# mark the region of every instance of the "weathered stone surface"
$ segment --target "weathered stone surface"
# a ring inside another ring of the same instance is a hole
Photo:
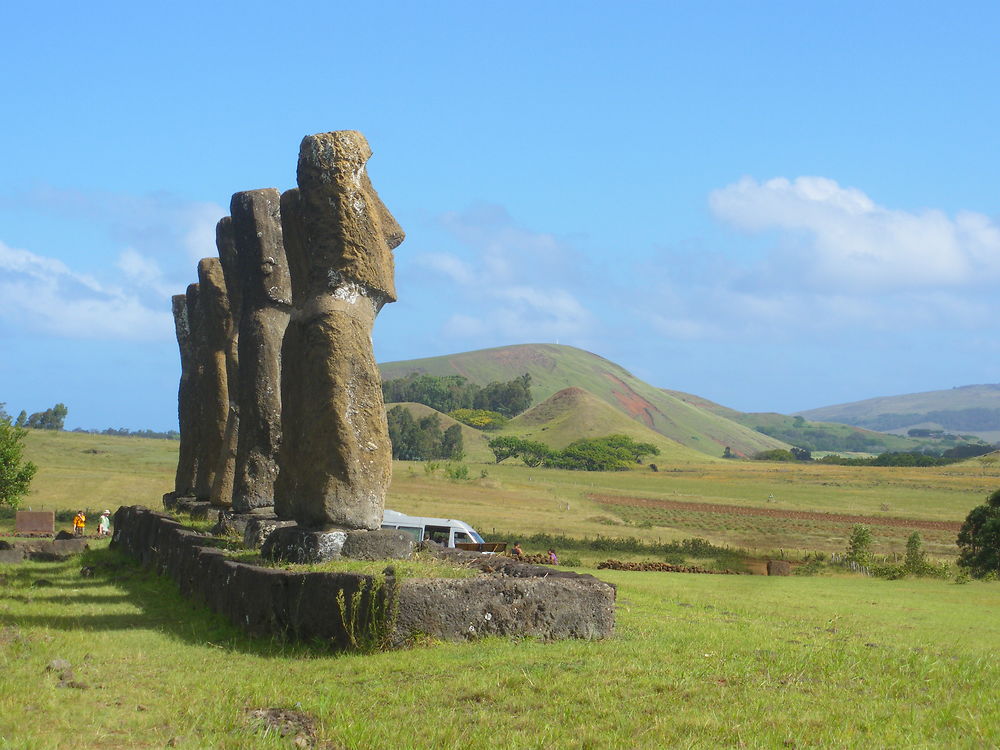
[[[595,639],[610,636],[614,626],[615,589],[611,585],[589,577],[530,577],[519,578],[482,576],[473,578],[449,579],[407,579],[399,589],[398,612],[391,645],[401,646],[415,633],[432,633],[437,637],[449,640],[472,639],[493,635],[500,636],[524,635],[550,639],[567,638]]]
[[[261,548],[261,556],[265,559],[286,561],[296,563],[314,563],[327,561],[339,557],[347,535],[347,530],[341,529],[315,530],[294,525],[276,528],[266,539]]]
[[[291,309],[291,286],[283,242],[280,207],[280,194],[274,188],[234,193],[231,203],[232,220],[239,261],[239,283],[243,298],[238,322],[241,365],[238,384],[240,411],[240,428],[233,499],[234,510],[245,512],[274,505],[274,485],[278,472],[278,452],[281,440],[281,345]]]
[[[229,307],[229,314],[225,319],[226,331],[225,367],[228,396],[228,407],[224,437],[211,492],[211,502],[218,506],[229,506],[232,502],[234,488],[238,438],[240,427],[238,396],[239,365],[238,350],[238,322],[242,297],[238,266],[238,250],[234,237],[233,219],[227,216],[218,222],[216,228],[216,243],[223,275]]]
[[[275,511],[280,518],[293,519],[305,527],[339,526],[350,529],[375,529],[380,526],[391,469],[391,451],[379,376],[372,349],[371,330],[381,306],[395,300],[392,251],[403,239],[403,233],[370,184],[364,167],[371,153],[365,138],[353,130],[307,136],[301,143],[298,170],[299,191],[282,198],[282,222],[295,302],[282,345],[282,444],[275,493]]]
[[[790,562],[783,560],[769,560],[767,563],[767,574],[770,576],[787,576],[791,575],[791,566]]]
[[[356,530],[348,533],[341,550],[341,555],[350,558],[363,560],[412,559],[415,543],[412,536],[394,529],[378,529],[376,530]]]
[[[267,516],[255,516],[251,514],[247,518],[243,534],[244,546],[253,549],[260,549],[270,534],[277,529],[294,526],[295,521],[283,521],[273,515]]]
[[[176,336],[180,352],[181,375],[178,390],[178,419],[180,438],[178,463],[175,478],[175,494],[186,495],[194,492],[200,443],[200,407],[198,399],[198,366],[195,353],[195,335],[192,329],[192,320],[197,313],[198,285],[194,283],[187,288],[187,294],[171,297]]]
[[[216,258],[205,258],[198,263],[198,303],[196,309],[196,321],[192,321],[192,331],[195,335],[197,370],[198,402],[200,407],[199,426],[198,464],[196,468],[195,495],[204,500],[211,499],[217,468],[224,445],[229,406],[226,366],[226,353],[229,341],[230,313],[224,278],[220,261]]]

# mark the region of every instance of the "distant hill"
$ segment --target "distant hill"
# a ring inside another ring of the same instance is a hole
[[[384,379],[401,378],[414,372],[435,375],[461,375],[482,386],[493,381],[508,381],[526,372],[530,374],[533,405],[539,404],[558,392],[568,388],[581,389],[648,429],[704,454],[720,457],[727,446],[739,454],[748,455],[763,450],[789,447],[785,443],[757,432],[727,418],[682,400],[637,378],[620,366],[602,357],[573,347],[550,344],[527,344],[481,350],[431,358],[385,363],[379,366]]]
[[[875,430],[905,434],[910,429],[941,429],[952,433],[976,435],[992,443],[1000,440],[1000,383],[956,387],[951,389],[877,398],[803,411],[799,414],[805,418],[848,424]]]
[[[948,437],[942,438],[916,438],[904,437],[905,430],[900,434],[893,434],[857,426],[842,422],[806,419],[804,415],[791,416],[770,412],[740,412],[693,395],[677,391],[668,392],[680,399],[743,425],[794,445],[816,451],[857,452],[870,453],[921,451],[929,448],[935,452],[946,450],[963,441]]]
[[[616,434],[624,434],[640,442],[652,443],[660,449],[662,455],[649,457],[647,462],[656,463],[662,461],[704,460],[704,453],[683,445],[658,433],[581,388],[571,387],[556,393],[509,422],[503,433],[538,441],[558,450],[581,438],[593,438]]]

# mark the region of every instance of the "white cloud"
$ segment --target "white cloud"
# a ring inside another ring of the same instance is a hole
[[[860,291],[949,288],[993,282],[1000,276],[1000,227],[988,217],[974,212],[959,212],[953,218],[938,210],[911,212],[881,207],[859,189],[841,187],[836,181],[821,177],[775,178],[761,183],[747,176],[740,181],[710,193],[709,205],[716,217],[746,232],[776,231],[782,236],[782,250],[776,252],[766,272],[773,277],[785,275],[786,281],[818,289]]]
[[[455,297],[463,300],[467,312],[451,316],[441,331],[449,337],[487,341],[491,336],[514,341],[543,341],[584,335],[593,328],[595,320],[574,289],[581,286],[581,257],[553,234],[533,232],[517,226],[503,208],[495,206],[477,206],[465,212],[451,212],[441,217],[441,224],[463,247],[467,256],[444,252],[427,252],[415,256],[414,262],[434,277],[447,281]]]
[[[103,285],[87,274],[76,273],[60,260],[37,255],[26,250],[11,248],[0,241],[0,317],[8,324],[24,330],[70,338],[147,340],[169,338],[172,331],[172,317],[168,312],[153,310],[143,304],[136,294],[117,287]]]

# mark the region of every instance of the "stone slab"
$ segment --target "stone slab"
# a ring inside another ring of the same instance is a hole
[[[38,533],[51,535],[55,533],[55,511],[27,511],[17,510],[15,518],[15,533],[20,534],[31,534]]]
[[[25,552],[22,548],[16,547],[6,549],[0,549],[0,564],[15,564],[23,562],[26,558]]]

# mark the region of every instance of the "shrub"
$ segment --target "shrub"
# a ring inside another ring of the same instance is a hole
[[[464,408],[451,411],[447,414],[454,419],[476,429],[491,431],[499,430],[507,424],[507,418],[498,412],[482,409],[476,409]]]
[[[1000,571],[1000,490],[995,490],[987,499],[986,503],[971,510],[958,533],[957,543],[960,549],[958,564],[973,577],[982,578],[992,572]]]
[[[857,524],[853,526],[848,542],[847,555],[847,560],[855,562],[861,565],[867,565],[871,557],[871,549],[873,542],[873,537],[870,528],[863,524]]]

